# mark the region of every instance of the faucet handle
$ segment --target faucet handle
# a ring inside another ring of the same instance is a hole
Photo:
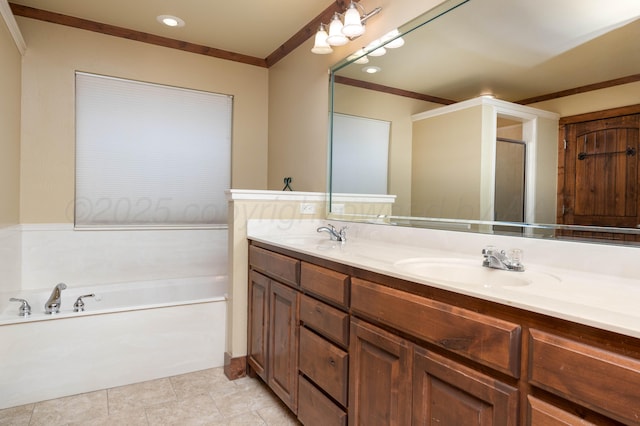
[[[487,245],[482,249],[482,253],[485,257],[486,256],[493,254],[496,249],[496,247],[492,245]]]
[[[521,265],[521,264],[523,257],[523,251],[517,248],[513,248],[509,250],[508,255],[509,258],[514,265]]]
[[[97,296],[94,294],[87,294],[85,295],[79,296],[74,304],[74,312],[80,312],[84,311],[85,304],[82,299],[84,298],[93,297],[95,298]]]
[[[339,236],[340,236],[342,241],[345,242],[346,242],[347,238],[347,232],[348,226],[342,226],[339,232]]]
[[[27,300],[19,298],[13,298],[13,297],[9,299],[10,301],[19,302],[22,304],[19,308],[19,315],[25,317],[30,315],[31,313],[31,307],[27,301]]]

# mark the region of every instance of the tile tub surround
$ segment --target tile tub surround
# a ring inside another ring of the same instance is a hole
[[[458,232],[331,221],[335,226],[349,226],[347,244],[331,246],[325,243],[329,236],[315,232],[317,228],[328,221],[275,221],[251,220],[248,224],[248,236],[253,239],[296,251],[407,280],[430,285],[468,295],[640,338],[640,313],[635,302],[640,299],[640,248],[620,246]],[[439,258],[454,257],[482,262],[481,249],[487,245],[493,245],[501,249],[518,248],[524,251],[523,263],[528,270],[548,273],[561,278],[560,283],[507,288],[457,285],[450,283],[428,281],[406,273],[393,265],[398,260],[414,258]]]
[[[299,424],[295,418],[260,380],[246,377],[231,382],[225,377],[221,368],[214,368],[181,375],[102,390],[0,410],[0,425],[22,426],[33,425],[108,425],[119,424],[136,426],[164,424],[171,425],[250,425],[285,426]]]
[[[61,281],[73,286],[81,286],[107,283],[140,281],[201,276],[227,275],[228,267],[227,229],[187,229],[129,230],[74,230],[72,224],[26,224],[20,226],[21,244],[21,289],[48,288]]]
[[[20,226],[14,226],[0,227],[0,275],[3,279],[0,283],[0,291],[19,291],[21,287],[22,246]]]

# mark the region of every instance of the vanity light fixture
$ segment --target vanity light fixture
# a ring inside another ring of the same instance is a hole
[[[319,28],[315,36],[315,42],[311,52],[318,54],[327,54],[333,51],[331,46],[339,46],[347,44],[349,41],[362,35],[365,31],[365,25],[367,20],[381,11],[381,7],[378,7],[367,13],[361,5],[355,1],[351,1],[344,15],[336,12],[329,24],[329,30],[327,34],[325,25],[321,23]]]
[[[181,27],[185,26],[185,22],[181,18],[171,15],[160,15],[156,17],[157,21],[164,25],[171,27]]]

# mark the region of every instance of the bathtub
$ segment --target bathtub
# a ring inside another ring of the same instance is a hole
[[[59,314],[44,315],[44,305],[55,283],[48,289],[2,295],[0,304],[0,409],[55,398],[222,366],[224,362],[227,282],[227,276],[216,276],[74,287],[71,282],[62,293],[62,306]],[[26,298],[32,308],[32,315],[25,317],[18,316],[19,303],[7,301],[11,297]],[[78,296],[95,293],[98,298],[85,298],[85,312],[73,312],[73,304]]]

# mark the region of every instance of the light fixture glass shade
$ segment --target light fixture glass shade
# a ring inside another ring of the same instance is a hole
[[[385,43],[385,48],[390,48],[392,49],[402,47],[405,43],[404,39],[401,37],[399,37],[397,38],[386,44]]]
[[[338,14],[336,13],[333,18],[330,24],[329,29],[329,33],[327,39],[328,44],[332,46],[340,46],[344,45],[349,41],[347,37],[342,33],[343,25]]]
[[[376,49],[370,52],[369,51],[369,56],[377,57],[382,56],[386,54],[386,50],[384,47],[380,47]]]
[[[312,53],[319,54],[328,54],[333,52],[333,50],[327,41],[328,35],[323,24],[321,24],[315,36],[315,42],[313,48],[311,49]]]
[[[401,36],[400,38],[400,33],[398,29],[394,29],[382,37],[382,41],[387,43],[385,44],[385,48],[392,48],[390,49],[398,48],[404,45],[405,41]]]
[[[382,56],[386,54],[386,50],[384,46],[382,48],[380,40],[375,40],[375,41],[369,44],[366,49],[369,51],[368,55],[371,56],[377,57],[378,56]]]
[[[354,2],[351,3],[349,7],[344,16],[344,24],[342,29],[342,33],[346,36],[350,38],[357,37],[361,35],[365,32],[365,29],[361,22],[361,17],[359,12]]]
[[[355,65],[356,64],[367,64],[369,61],[368,57],[365,54],[365,53],[364,49],[360,49],[354,53],[347,58],[349,60],[354,60]]]

